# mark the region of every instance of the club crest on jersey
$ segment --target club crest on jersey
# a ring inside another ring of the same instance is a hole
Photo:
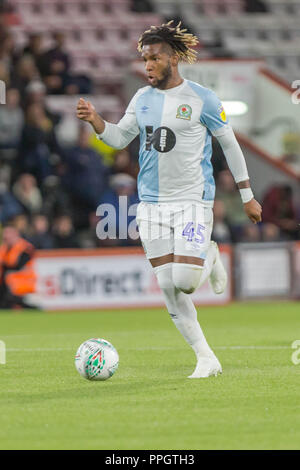
[[[192,107],[186,104],[183,104],[179,106],[177,110],[176,118],[182,119],[189,120],[191,119],[192,111]]]

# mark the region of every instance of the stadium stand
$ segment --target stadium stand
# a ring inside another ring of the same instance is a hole
[[[141,15],[130,11],[130,2],[126,0],[100,1],[90,0],[86,2],[79,0],[60,2],[56,0],[19,0],[12,3],[22,22],[12,29],[17,46],[24,45],[27,33],[34,31],[46,31],[46,45],[50,42],[49,33],[59,28],[66,36],[66,48],[74,58],[74,70],[78,72],[78,67],[93,72],[95,62],[103,58],[109,69],[121,73],[123,62],[135,56],[135,42],[140,33],[150,24],[155,24],[165,17],[181,16],[199,36],[204,44],[209,43],[218,34],[226,48],[235,56],[258,57],[264,58],[274,71],[289,81],[296,71],[300,72],[300,54],[298,44],[299,35],[298,16],[300,12],[299,2],[292,0],[273,0],[250,2],[239,0],[189,0],[182,2],[171,0],[153,0],[153,7],[157,13],[145,13]],[[88,50],[91,54],[83,66],[78,66]],[[220,56],[217,50],[210,49],[211,53]],[[99,83],[103,83],[104,77],[98,76]]]

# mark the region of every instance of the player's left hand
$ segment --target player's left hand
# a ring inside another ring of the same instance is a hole
[[[245,212],[251,221],[255,224],[262,221],[262,216],[261,218],[262,208],[260,204],[253,198],[253,199],[248,202],[244,204],[244,208]]]

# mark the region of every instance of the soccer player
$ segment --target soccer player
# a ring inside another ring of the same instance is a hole
[[[217,244],[210,240],[213,222],[212,210],[215,192],[215,186],[211,161],[212,149],[212,135],[216,137],[221,145],[226,159],[240,192],[245,212],[253,223],[261,221],[261,206],[253,197],[244,156],[228,122],[222,105],[214,92],[194,82],[181,78],[178,69],[179,60],[193,63],[196,59],[196,52],[191,48],[199,42],[196,37],[170,22],[157,27],[153,26],[139,38],[138,48],[144,61],[149,85],[138,90],[130,102],[125,114],[117,125],[104,121],[90,102],[80,99],[77,108],[77,117],[90,123],[100,139],[112,147],[123,149],[139,134],[140,140],[138,187],[140,203],[137,209],[137,222],[143,247],[156,275],[170,315],[177,328],[195,352],[197,360],[196,368],[190,378],[208,377],[222,372],[221,364],[208,344],[197,319],[197,313],[190,294],[208,279],[215,293],[222,293],[226,287],[227,275],[221,261]]]

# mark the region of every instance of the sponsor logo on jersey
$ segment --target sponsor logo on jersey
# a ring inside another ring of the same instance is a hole
[[[176,118],[182,119],[189,120],[191,119],[192,111],[192,107],[186,104],[183,104],[179,106],[177,110]]]
[[[172,150],[174,147],[176,143],[176,137],[174,133],[170,128],[166,127],[161,127],[157,129],[156,130],[151,138],[151,142],[156,151],[163,153],[166,153]]]
[[[145,105],[141,108],[142,113],[146,113],[148,111],[149,107]]]
[[[220,116],[223,122],[226,122],[227,120],[226,114],[224,109],[223,106],[220,106],[219,111]]]

